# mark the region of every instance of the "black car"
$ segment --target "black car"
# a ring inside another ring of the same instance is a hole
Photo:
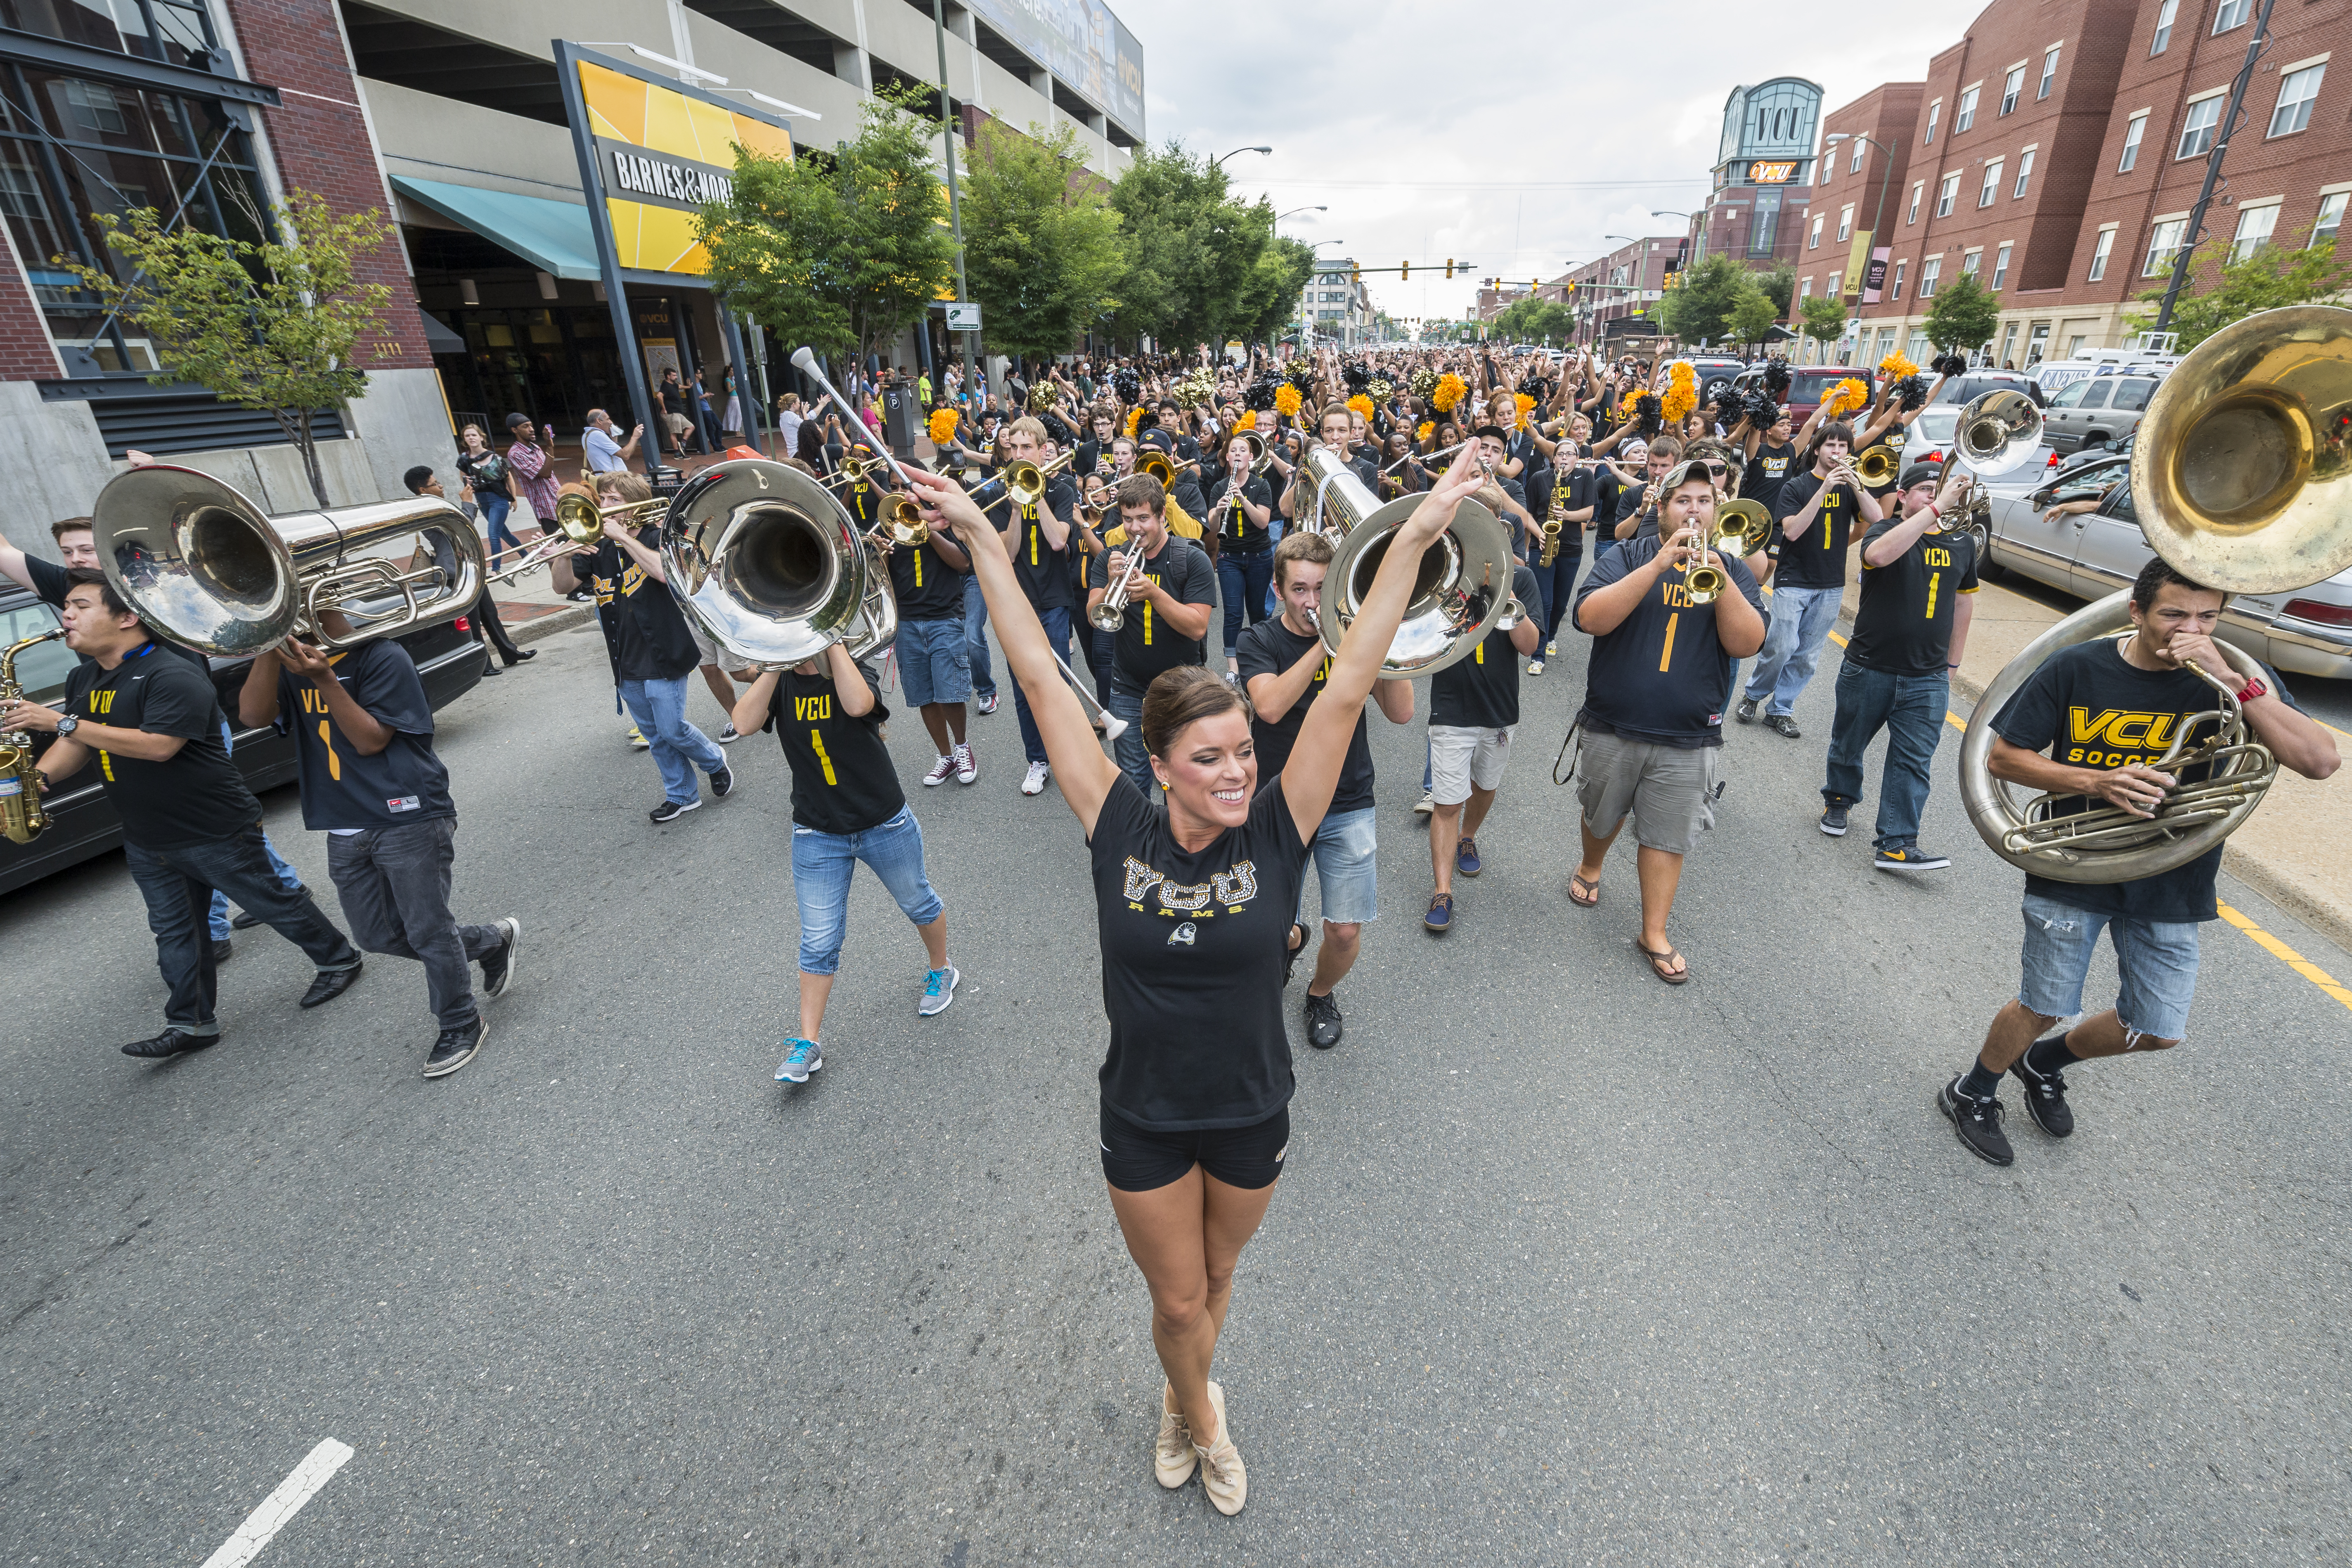
[[[120,823],[93,763],[42,797],[49,826],[29,844],[21,845],[0,837],[0,894],[114,848],[121,843]],[[236,731],[233,754],[246,783],[256,793],[290,782],[297,772],[293,742],[273,729],[249,730],[235,724],[237,701],[251,659],[208,659],[215,688]],[[461,623],[446,622],[397,638],[415,661],[433,710],[439,710],[479,682],[485,660],[480,643]],[[26,649],[16,660],[16,675],[27,699],[62,709],[66,681],[79,659],[59,639]],[[0,579],[0,647],[58,627],[58,613],[26,589]],[[46,733],[32,736],[39,751],[55,738]]]

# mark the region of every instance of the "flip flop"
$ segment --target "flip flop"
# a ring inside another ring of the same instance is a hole
[[[1596,882],[1589,882],[1571,873],[1569,889],[1569,896],[1572,903],[1580,908],[1591,909],[1597,907],[1600,896],[1600,885]],[[1580,888],[1591,896],[1580,896]]]
[[[1662,952],[1647,949],[1637,940],[1633,945],[1649,962],[1658,978],[1669,985],[1680,985],[1687,983],[1690,977],[1687,963],[1675,947],[1670,946]],[[1684,965],[1679,972],[1669,970],[1666,964],[1680,960]]]

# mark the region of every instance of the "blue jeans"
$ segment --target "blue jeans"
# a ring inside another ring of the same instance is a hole
[[[1767,714],[1787,716],[1814,672],[1841,605],[1843,590],[1837,587],[1776,586],[1769,599],[1767,635],[1744,694],[1748,700],[1760,700],[1769,694]]]
[[[1249,553],[1223,550],[1218,557],[1218,575],[1223,604],[1223,647],[1227,658],[1234,658],[1244,625],[1269,618],[1262,607],[1271,602],[1272,554],[1271,548]]]
[[[211,899],[208,912],[208,930],[215,942],[231,940],[233,932],[227,895],[215,888]],[[261,845],[268,863],[284,889],[289,891],[301,891],[303,885],[298,873],[278,853],[264,833]],[[225,751],[233,752],[234,739],[231,726],[225,718],[222,728]]]
[[[1899,675],[1865,668],[1849,659],[1843,664],[1834,686],[1836,701],[1822,795],[1832,805],[1857,803],[1864,779],[1863,754],[1880,730],[1888,731],[1888,747],[1881,784],[1874,844],[1879,849],[1915,847],[1922,811],[1929,791],[1931,766],[1948,710],[1948,682],[1946,675]]]
[[[146,904],[160,970],[170,993],[165,1014],[166,1026],[200,1037],[215,1035],[216,967],[197,915],[213,890],[224,891],[300,948],[321,972],[356,967],[362,955],[310,899],[288,889],[270,868],[258,823],[229,837],[163,850],[125,844],[126,861]]]
[[[1040,732],[1036,725],[1026,692],[1016,681],[1014,692],[1017,716],[1026,760],[1033,763],[1047,763],[1049,759]],[[1049,607],[1037,612],[1050,648],[1066,659],[1069,642],[1070,613],[1066,607]]]
[[[683,805],[696,802],[700,796],[694,774],[696,765],[712,776],[727,769],[726,758],[720,749],[684,717],[688,677],[683,676],[668,679],[621,680],[618,692],[640,731],[647,741],[663,782],[667,800]]]
[[[1578,524],[1564,524],[1560,550],[1550,568],[1541,565],[1539,550],[1528,568],[1536,577],[1541,605],[1529,607],[1540,616],[1546,645],[1556,639],[1559,623],[1572,600],[1574,586],[1582,561],[1581,538]]]
[[[508,522],[511,503],[506,495],[491,491],[477,491],[476,499],[488,530],[488,544],[493,556],[505,550],[519,549],[521,542],[509,529]]]
[[[1108,705],[1114,715],[1126,721],[1127,727],[1114,742],[1114,757],[1120,770],[1142,791],[1147,800],[1157,799],[1160,793],[1139,725],[1144,691],[1127,683],[1123,678],[1112,679]]]
[[[922,834],[909,806],[877,826],[851,835],[833,835],[797,826],[793,829],[792,854],[793,876],[801,921],[799,970],[809,974],[830,975],[836,972],[845,930],[849,889],[856,864],[862,859],[884,883],[908,919],[919,927],[939,920],[944,907],[925,876]]]
[[[997,692],[986,637],[987,609],[976,575],[967,575],[964,585],[964,624],[971,687],[974,693],[981,698],[993,698]]]

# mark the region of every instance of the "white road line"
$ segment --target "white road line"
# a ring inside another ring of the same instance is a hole
[[[252,1513],[229,1540],[207,1559],[203,1568],[244,1568],[353,1455],[354,1449],[332,1438],[322,1440]]]

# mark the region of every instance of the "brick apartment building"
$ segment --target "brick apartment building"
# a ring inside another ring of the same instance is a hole
[[[1817,234],[1809,226],[1799,268],[1799,293],[1857,292],[1856,252],[1836,236],[1867,225],[1886,188],[1879,245],[1888,259],[1880,300],[1859,304],[1838,355],[1870,363],[1898,347],[1922,361],[1928,353],[1923,322],[1937,291],[1952,278],[1969,274],[2000,297],[2003,310],[1985,354],[2017,368],[2124,342],[2139,294],[2163,286],[2215,142],[2215,131],[2262,0],[1994,0],[1958,42],[1931,58],[1924,82],[1885,84],[1822,117],[1824,135],[1846,138],[1825,149]],[[2267,49],[2250,82],[2222,181],[2204,226],[2210,253],[2332,238],[2352,185],[2352,131],[2342,69],[2328,79],[2332,45],[2352,41],[2352,12],[2340,5],[2275,0]],[[1859,144],[1864,134],[1895,151]]]
[[[1664,276],[1677,268],[1688,252],[1688,238],[1681,234],[1666,234],[1633,240],[1564,274],[1555,285],[1578,284],[1571,300],[1578,317],[1580,341],[1592,345],[1628,336],[1646,338],[1656,335],[1655,305],[1662,297]]]

